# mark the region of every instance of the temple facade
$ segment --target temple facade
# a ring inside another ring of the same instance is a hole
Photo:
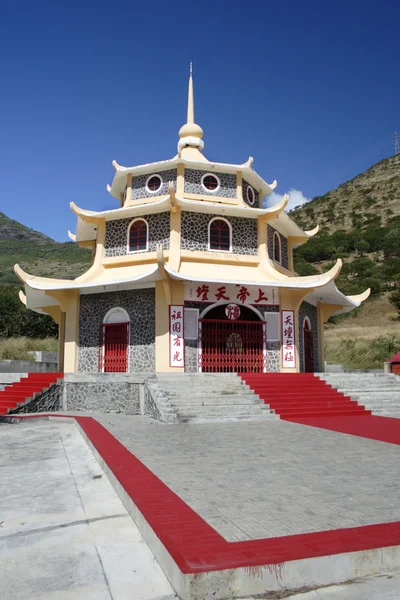
[[[97,212],[82,209],[71,202],[71,209],[77,216],[76,234],[68,234],[79,246],[92,248],[94,260],[89,270],[73,281],[38,277],[25,273],[17,264],[14,269],[26,288],[19,296],[28,308],[52,316],[59,325],[60,370],[67,372],[276,372],[322,371],[324,367],[324,324],[331,315],[351,310],[368,297],[369,291],[357,296],[344,296],[334,284],[341,268],[340,259],[329,272],[309,277],[296,276],[293,266],[293,250],[318,232],[318,228],[304,232],[285,212],[288,196],[274,206],[264,207],[264,200],[275,188],[277,183],[268,184],[253,170],[251,157],[243,164],[212,163],[204,156],[203,130],[194,121],[193,79],[190,74],[188,98],[187,121],[179,131],[178,153],[172,159],[126,168],[113,161],[115,172],[113,182],[107,189],[118,205],[115,209]]]

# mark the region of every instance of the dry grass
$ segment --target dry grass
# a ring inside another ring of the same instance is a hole
[[[358,368],[362,369],[375,368],[383,368],[383,363],[400,350],[400,321],[395,310],[388,300],[386,295],[376,299],[372,299],[359,309],[354,311],[334,325],[328,324],[325,333],[325,353],[327,362],[335,364],[341,364],[346,368]]]
[[[29,353],[29,351],[45,351],[56,352],[58,349],[58,344],[57,339],[51,337],[42,339],[33,339],[25,337],[17,337],[13,338],[0,338],[0,360],[33,360],[33,357]]]

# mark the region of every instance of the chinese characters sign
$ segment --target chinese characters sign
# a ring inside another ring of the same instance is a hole
[[[192,282],[185,286],[185,301],[210,302],[210,303],[230,301],[239,304],[246,305],[250,304],[256,306],[275,305],[279,304],[278,288],[241,284],[237,284],[199,283]]]
[[[169,330],[170,344],[170,367],[184,367],[184,337],[183,333],[184,329],[183,312],[183,306],[177,305],[170,305],[170,326]]]
[[[293,368],[296,366],[295,359],[295,332],[294,315],[294,311],[288,310],[284,310],[281,312],[282,318],[282,368]]]
[[[225,313],[228,319],[233,320],[235,320],[239,318],[241,313],[240,308],[238,305],[234,304],[228,304],[225,309]]]

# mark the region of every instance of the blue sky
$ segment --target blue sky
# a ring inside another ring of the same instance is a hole
[[[210,160],[241,163],[253,155],[255,169],[268,181],[278,180],[279,194],[295,188],[309,198],[324,193],[393,152],[393,132],[400,129],[399,30],[400,4],[393,1],[348,0],[271,2],[267,0],[180,2],[75,2],[14,2],[3,0],[0,10],[0,76],[1,212],[60,241],[66,240],[68,228],[75,232],[76,219],[68,207],[71,199],[84,208],[98,210],[117,207],[117,202],[105,191],[113,176],[112,158],[126,166],[169,158],[175,155],[179,129],[185,120],[189,60],[194,60],[195,118],[204,130],[205,154]]]

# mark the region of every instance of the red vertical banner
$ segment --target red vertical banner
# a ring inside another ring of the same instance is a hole
[[[282,368],[296,368],[295,351],[295,324],[294,311],[290,310],[281,310],[282,326]]]
[[[169,329],[170,351],[170,367],[184,367],[184,309],[183,305],[171,305],[169,308],[169,322],[170,320]]]

